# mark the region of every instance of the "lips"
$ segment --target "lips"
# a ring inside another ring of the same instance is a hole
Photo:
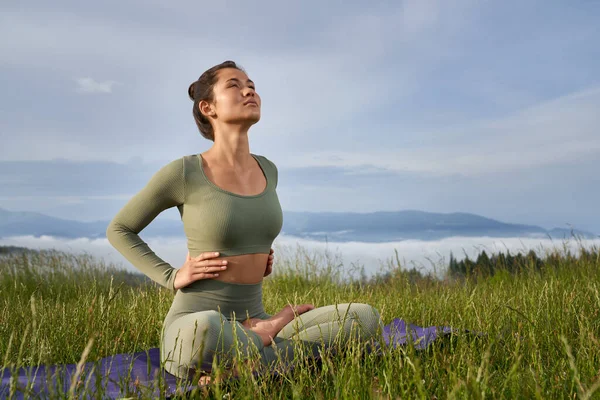
[[[242,104],[246,105],[253,104],[257,106],[258,105],[256,101],[252,100],[250,100]]]

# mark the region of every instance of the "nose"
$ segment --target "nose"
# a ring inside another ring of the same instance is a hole
[[[244,96],[250,96],[254,97],[255,93],[255,90],[252,88],[247,86],[244,90]]]

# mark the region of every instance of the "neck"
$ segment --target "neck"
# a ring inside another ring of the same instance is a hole
[[[250,152],[248,136],[249,127],[235,126],[229,126],[216,128],[214,134],[215,139],[214,144],[206,153],[214,159],[219,160],[219,164],[224,164],[230,166],[246,165],[249,160]]]

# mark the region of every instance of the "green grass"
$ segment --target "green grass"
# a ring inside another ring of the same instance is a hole
[[[387,350],[381,355],[367,353],[361,343],[350,343],[342,356],[325,355],[321,369],[301,363],[293,370],[278,377],[254,377],[246,367],[241,367],[239,379],[213,385],[210,389],[198,389],[192,396],[203,394],[216,399],[233,398],[492,398],[600,398],[600,253],[596,248],[584,258],[561,255],[539,270],[525,266],[515,275],[501,270],[492,277],[466,280],[435,279],[404,271],[391,263],[374,279],[354,279],[349,282],[338,259],[326,253],[310,253],[298,246],[293,256],[276,258],[275,274],[264,281],[265,310],[273,314],[287,304],[309,302],[318,306],[352,301],[371,304],[379,310],[385,324],[397,316],[421,326],[441,325],[487,333],[483,338],[463,333],[435,343],[423,352],[409,347]],[[170,306],[172,295],[147,280],[86,256],[43,251],[0,256],[0,362],[7,367],[79,362],[87,345],[87,360],[92,361],[112,354],[141,351],[158,346],[162,321]]]

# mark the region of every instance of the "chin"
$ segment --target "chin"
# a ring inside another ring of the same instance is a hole
[[[231,123],[237,123],[235,124],[246,123],[252,125],[256,123],[260,120],[261,117],[260,112],[256,112],[252,113],[245,113],[241,115],[240,114],[237,118],[233,118],[228,121]]]
[[[250,116],[246,119],[249,123],[250,122],[253,124],[257,123],[260,119],[261,118],[260,113],[256,113],[258,114]]]

